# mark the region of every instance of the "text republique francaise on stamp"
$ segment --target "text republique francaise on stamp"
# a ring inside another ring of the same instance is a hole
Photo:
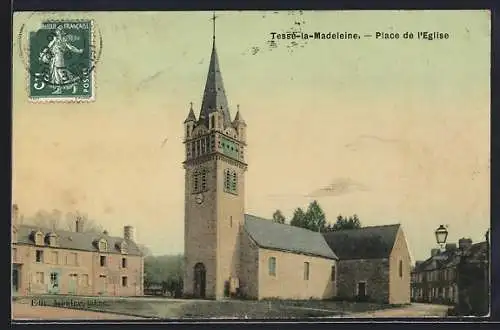
[[[29,47],[28,56],[29,84],[28,93],[31,101],[51,101],[55,102],[82,101],[93,101],[95,92],[94,69],[96,58],[94,42],[93,20],[55,20],[53,21],[44,21],[38,30],[29,32]]]

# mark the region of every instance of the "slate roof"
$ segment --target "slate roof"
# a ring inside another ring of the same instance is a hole
[[[459,248],[454,250],[444,251],[438,254],[427,259],[416,266],[414,272],[419,272],[438,269],[443,269],[447,268],[456,267],[460,263]],[[487,253],[487,242],[481,242],[473,244],[464,251],[465,261],[474,263],[475,262],[486,259]]]
[[[205,88],[199,118],[199,122],[204,123],[207,128],[209,127],[209,114],[213,112],[218,111],[223,114],[224,126],[227,127],[231,124],[231,119],[226,94],[220,69],[218,57],[214,39]]]
[[[251,215],[245,213],[245,222],[244,227],[246,231],[256,243],[259,247],[271,249],[291,252],[334,259],[338,259],[336,255],[326,243],[321,233],[315,232],[305,229],[284,224],[280,224],[276,223],[271,220],[265,219]]]
[[[393,247],[400,224],[365,227],[358,229],[336,231],[322,234],[329,246],[336,254],[341,259],[380,259],[389,257]]]
[[[17,244],[23,244],[34,245],[34,235],[37,231],[41,231],[45,237],[54,232],[57,236],[58,247],[64,249],[68,249],[97,252],[98,251],[96,242],[103,237],[107,240],[109,253],[121,253],[119,248],[121,243],[125,241],[127,245],[127,255],[142,255],[140,250],[136,243],[130,240],[126,240],[121,237],[114,237],[98,233],[82,232],[77,232],[58,230],[53,231],[45,228],[40,228],[36,226],[24,225],[18,226],[17,237]]]

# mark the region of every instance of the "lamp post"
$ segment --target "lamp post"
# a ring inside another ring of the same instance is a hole
[[[441,225],[436,229],[435,234],[437,244],[439,244],[442,251],[444,245],[446,242],[448,234],[448,232],[444,225]]]

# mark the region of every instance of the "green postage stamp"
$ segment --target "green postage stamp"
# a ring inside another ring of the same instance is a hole
[[[51,101],[55,102],[82,101],[93,101],[95,88],[94,73],[95,56],[93,34],[93,22],[89,20],[54,20],[42,22],[41,26],[38,30],[29,32],[29,87],[28,92],[31,101]]]

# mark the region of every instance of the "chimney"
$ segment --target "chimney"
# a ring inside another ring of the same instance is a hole
[[[124,226],[124,239],[127,240],[134,241],[135,243],[135,234],[134,227],[130,226]]]
[[[436,248],[432,249],[431,250],[431,257],[433,257],[439,254],[440,253],[440,249]]]
[[[12,209],[11,220],[12,218],[12,224],[18,224],[19,220],[19,209],[17,204],[13,204]]]
[[[82,217],[78,216],[77,217],[75,223],[75,231],[79,233],[83,232],[84,226],[84,221]]]
[[[459,249],[463,250],[469,248],[472,244],[472,240],[469,238],[461,238],[458,243]]]
[[[453,251],[457,249],[457,244],[455,243],[447,243],[445,246],[445,250],[448,251]]]

